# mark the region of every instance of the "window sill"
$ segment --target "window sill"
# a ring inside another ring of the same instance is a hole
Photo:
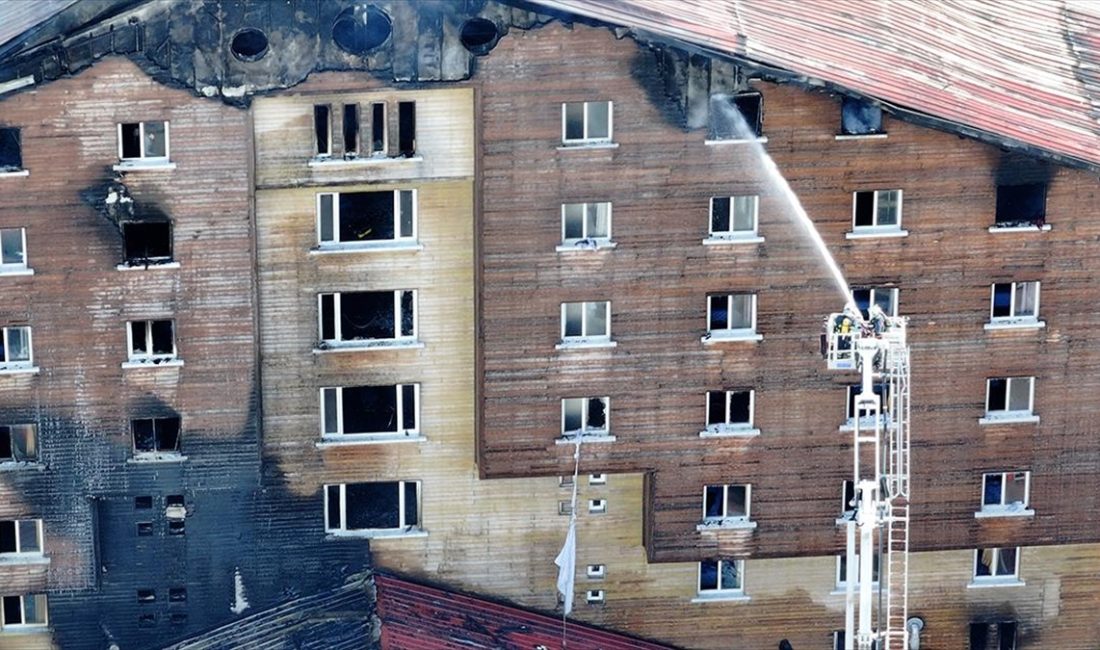
[[[612,340],[605,340],[593,339],[585,340],[576,340],[562,341],[555,345],[555,350],[576,350],[599,349],[608,349],[617,347],[617,342]]]
[[[757,244],[765,242],[765,238],[754,233],[749,235],[739,236],[718,237],[714,236],[702,240],[703,246],[742,245]]]
[[[987,232],[994,233],[1017,232],[1048,232],[1052,228],[1050,224],[1044,224],[1041,226],[1037,225],[1019,226],[990,226]]]
[[[710,332],[699,339],[705,345],[710,345],[729,342],[757,342],[763,340],[763,335],[754,331],[734,332]]]
[[[1024,330],[1045,328],[1046,322],[1028,318],[1020,318],[1018,319],[1007,319],[988,322],[983,326],[986,331],[1011,330]]]
[[[331,436],[323,437],[321,441],[315,443],[315,447],[319,449],[338,448],[350,446],[371,445],[399,443],[419,443],[427,440],[422,434],[416,433],[407,435],[401,434],[346,434],[339,436]]]
[[[691,599],[691,603],[739,602],[747,602],[751,600],[751,597],[740,591],[735,592],[708,594],[699,594]]]
[[[768,138],[765,136],[760,136],[753,138],[727,139],[710,139],[704,140],[704,145],[709,146],[716,146],[736,144],[743,144],[756,143],[763,144],[768,142]]]
[[[321,245],[309,250],[309,255],[343,254],[348,253],[394,252],[403,251],[420,251],[424,249],[423,245],[415,241],[384,241],[380,242],[361,243],[357,242]]]
[[[380,350],[421,349],[425,347],[424,343],[418,340],[394,340],[384,339],[382,340],[336,342],[322,342],[319,347],[313,349],[313,354],[320,354],[367,351]]]
[[[701,532],[708,531],[733,530],[755,530],[757,527],[757,522],[745,519],[723,519],[721,520],[706,521],[696,525],[696,530]]]
[[[50,633],[50,626],[44,625],[5,625],[0,631],[0,638],[10,635],[43,634]]]
[[[877,133],[855,134],[835,134],[834,139],[838,141],[855,140],[869,140],[886,139],[889,134],[881,132],[875,132]]]
[[[24,177],[29,176],[29,170],[21,169],[22,170],[8,171],[4,171],[0,172],[0,178]]]
[[[1029,508],[1012,508],[1004,507],[998,508],[988,507],[974,513],[975,518],[981,519],[986,518],[1017,518],[1032,517],[1036,514],[1034,510]]]
[[[399,156],[395,157],[370,155],[365,157],[347,158],[316,157],[309,160],[306,165],[311,168],[330,169],[371,166],[381,166],[405,163],[423,162],[423,157],[419,155],[409,157]]]
[[[402,529],[392,530],[364,530],[342,531],[327,531],[326,538],[331,539],[388,539],[415,538],[424,538],[428,537],[428,532],[419,528],[414,528],[407,530]]]
[[[607,433],[593,434],[582,434],[581,440],[582,444],[587,443],[610,443],[616,440],[615,436]],[[577,441],[576,435],[564,435],[554,440],[556,445],[575,445]]]
[[[759,429],[746,426],[747,427],[720,427],[708,428],[699,432],[699,437],[704,438],[749,438],[761,435]]]
[[[136,171],[170,171],[176,169],[176,164],[168,160],[133,160],[129,161],[123,161],[113,166],[112,170],[121,172]]]
[[[51,564],[51,559],[39,553],[14,553],[12,554],[0,554],[0,567],[13,565],[24,566],[47,566]]]
[[[969,589],[1008,587],[1021,587],[1027,584],[1023,581],[1014,577],[1009,578],[974,578],[972,582],[967,585],[968,590]]]
[[[160,368],[176,368],[185,366],[183,359],[170,359],[166,358],[164,359],[132,360],[121,363],[121,369]]]
[[[847,594],[847,588],[846,584],[842,583],[834,586],[834,589],[828,594],[831,596],[843,596]],[[882,589],[880,583],[877,582],[872,584],[872,591],[878,592]],[[855,592],[859,592],[860,588],[859,584],[855,584],[854,587]]]
[[[38,375],[40,371],[40,368],[36,366],[18,367],[4,367],[0,366],[0,376],[11,375],[20,375],[24,374],[33,375]]]
[[[167,261],[162,263],[155,262],[151,262],[144,264],[131,264],[125,263],[117,265],[116,269],[120,271],[138,271],[164,269],[177,269],[181,266],[179,262],[171,261]]]
[[[149,464],[182,463],[188,460],[188,457],[178,454],[159,453],[161,454],[142,454],[136,455],[126,460],[127,464]]]
[[[13,267],[8,269],[0,268],[0,277],[30,276],[34,276],[35,270],[24,267],[17,268]]]
[[[38,461],[22,461],[7,460],[3,461],[0,461],[0,472],[9,471],[34,470],[42,471],[46,469],[46,466]]]
[[[1011,415],[991,416],[987,414],[985,417],[979,418],[979,425],[986,425],[1013,424],[1024,424],[1031,423],[1038,424],[1040,421],[1040,416],[1029,414]]]
[[[620,147],[619,143],[608,141],[595,141],[591,142],[562,143],[557,149],[559,151],[585,150],[608,149],[616,149]]]
[[[566,242],[556,246],[555,251],[560,253],[593,251],[613,249],[617,247],[617,242],[601,238],[595,239],[584,239],[573,242]]]
[[[886,238],[893,238],[908,237],[909,231],[902,229],[893,229],[873,230],[869,228],[868,229],[855,230],[845,233],[845,238],[850,240],[857,239]]]

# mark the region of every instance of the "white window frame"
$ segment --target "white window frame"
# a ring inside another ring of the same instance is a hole
[[[896,287],[873,287],[861,286],[851,288],[852,301],[855,302],[855,291],[869,291],[868,311],[872,305],[876,304],[876,296],[882,293],[886,292],[890,294],[890,303],[892,308],[890,313],[885,314],[889,317],[897,317],[899,309],[899,289]]]
[[[1035,386],[1036,382],[1034,376],[1018,377],[993,377],[987,378],[987,387],[985,404],[986,408],[985,415],[980,419],[980,423],[985,424],[997,422],[1038,422],[1039,418],[1035,415],[1034,410]],[[1009,410],[1013,384],[1020,380],[1025,380],[1029,382],[1029,402],[1027,410]],[[1005,408],[1000,410],[990,410],[991,384],[993,380],[1005,380]]]
[[[757,331],[757,304],[758,298],[757,293],[735,292],[726,294],[708,294],[706,298],[706,321],[707,333],[702,339],[704,343],[721,341],[740,340],[760,341],[763,337]],[[746,328],[742,327],[737,328],[729,327],[731,323],[727,323],[727,328],[711,329],[711,315],[712,303],[714,299],[726,298],[727,319],[729,320],[732,313],[732,302],[734,298],[740,296],[749,296],[751,300],[750,308],[751,314],[751,327]]]
[[[606,565],[602,564],[590,564],[586,566],[586,577],[591,580],[603,580],[606,576]]]
[[[123,136],[122,129],[125,124],[134,124],[134,122],[121,123],[117,123],[118,154],[119,160],[123,162],[155,162],[162,161],[167,162],[170,158],[170,124],[168,120],[149,120],[137,122],[139,126],[139,146],[141,155],[135,158],[125,158],[123,155]],[[163,123],[164,127],[164,137],[165,141],[164,146],[165,152],[165,156],[145,156],[145,126],[147,122],[150,123]]]
[[[727,525],[746,524],[751,522],[751,498],[752,484],[721,484],[722,490],[722,496],[721,500],[722,510],[722,516],[706,516],[706,502],[707,488],[718,485],[719,484],[705,485],[703,489],[702,509],[703,513],[702,520],[704,524],[719,525]],[[746,514],[742,516],[730,516],[727,510],[730,487],[745,487],[744,505]]]
[[[588,514],[605,514],[607,511],[607,499],[590,499],[588,503]]]
[[[31,326],[7,326],[2,329],[3,343],[3,352],[4,358],[0,359],[0,371],[29,371],[34,370],[34,354],[32,332]],[[10,349],[9,340],[11,330],[23,330],[27,340],[28,355],[28,359],[24,360],[9,361],[7,357]]]
[[[30,269],[28,256],[26,236],[26,227],[20,227],[18,228],[6,228],[0,229],[0,232],[16,230],[20,230],[21,248],[23,260],[21,263],[4,263],[0,256],[0,275],[26,275]]]
[[[879,190],[858,190],[852,192],[852,234],[857,235],[904,235],[908,233],[902,228],[903,218],[904,193],[902,189],[881,189]],[[889,192],[897,192],[897,224],[883,225],[879,224],[879,207],[880,195]],[[856,225],[858,195],[867,192],[873,193],[872,210],[872,225]]]
[[[344,292],[319,293],[317,298],[318,312],[318,334],[323,335],[323,296],[333,295],[334,325],[334,339],[324,339],[319,337],[322,342],[330,346],[345,347],[373,347],[414,342],[418,341],[418,290],[412,289],[401,289],[397,290],[382,290],[377,293],[392,293],[394,309],[394,334],[393,338],[369,339],[342,339],[341,311],[341,298]],[[413,319],[411,335],[401,335],[401,299],[404,292],[412,293],[412,303]]]
[[[717,587],[713,589],[703,589],[702,584],[702,565],[704,561],[698,562],[697,575],[697,594],[700,596],[744,595],[745,587],[745,580],[744,571],[745,561],[742,559],[730,560],[708,560],[713,562],[717,562]],[[730,562],[737,564],[737,575],[739,579],[739,585],[735,588],[722,588],[721,582],[722,572],[722,565]]]
[[[15,522],[15,533],[16,551],[8,553],[0,552],[0,558],[23,558],[21,557],[31,558],[42,557],[44,554],[44,527],[42,519],[16,519],[14,520],[6,520]],[[28,521],[34,522],[39,550],[37,551],[28,551],[22,550],[21,535],[19,524]]]
[[[26,616],[26,610],[25,599],[30,598],[41,599],[41,605],[40,609],[42,616],[42,622],[28,623],[24,622],[18,623],[7,623],[4,616],[4,608],[0,605],[0,631],[9,632],[24,630],[42,629],[49,626],[48,601],[46,594],[27,594],[25,595],[17,595],[3,596],[3,598],[20,598],[20,604],[21,616],[24,620]]]
[[[561,132],[563,145],[585,145],[609,143],[613,142],[614,133],[613,128],[614,102],[610,100],[602,101],[566,102],[561,103]],[[589,104],[607,103],[608,109],[607,137],[588,138],[589,128]],[[584,137],[577,139],[567,139],[567,104],[583,104],[583,118],[582,122]]]
[[[982,474],[981,493],[979,503],[979,510],[976,514],[977,517],[1004,516],[1026,516],[1033,515],[1034,511],[1030,509],[1030,477],[1031,473],[1028,469],[1020,471],[988,472]],[[1019,474],[1024,474],[1024,497],[1022,502],[1005,503],[1008,482]],[[1001,480],[1001,493],[1000,504],[985,504],[986,490],[986,483],[989,478],[999,476]]]
[[[361,386],[350,386],[324,387],[320,388],[320,428],[322,438],[328,440],[340,440],[371,439],[389,437],[418,437],[420,433],[420,415],[421,399],[419,383],[402,384],[375,386],[370,387],[394,388],[396,392],[397,421],[403,424],[405,415],[404,392],[405,386],[412,386],[414,391],[414,402],[412,406],[415,425],[413,429],[399,428],[395,431],[345,433],[343,419],[343,393],[345,388],[357,388]],[[326,391],[335,391],[337,432],[325,432],[325,424],[327,419],[326,406]]]
[[[604,301],[562,302],[560,308],[560,327],[561,341],[559,348],[566,347],[605,346],[611,344],[611,300]],[[605,329],[603,333],[595,334],[589,332],[588,307],[594,304],[603,304],[605,312]],[[567,313],[568,305],[581,305],[581,325],[582,333],[578,336],[566,336],[568,320]]]
[[[1045,327],[1045,323],[1040,318],[1041,281],[1026,281],[1014,282],[998,282],[990,284],[990,301],[989,322],[984,326],[986,330],[1017,327],[1023,328],[1034,327]],[[1033,315],[1017,315],[1017,286],[1034,284],[1034,300]],[[994,316],[997,285],[1009,285],[1010,297],[1010,316]]]
[[[572,440],[579,434],[582,438],[595,437],[601,438],[610,436],[610,398],[606,396],[570,397],[561,399],[561,433],[563,439]],[[605,425],[602,429],[587,428],[589,401],[593,399],[603,400]],[[577,430],[565,430],[567,402],[575,400],[581,402],[581,428]]]
[[[1015,549],[1015,560],[1012,574],[980,576],[978,575],[979,559],[983,550],[988,549],[979,548],[975,549],[974,554],[972,576],[973,584],[981,584],[985,583],[1000,584],[1021,584],[1019,575],[1021,554],[1021,547],[1010,547]],[[991,565],[991,570],[995,572],[1003,549],[1008,547],[988,547],[994,553]]]
[[[406,484],[416,484],[417,514],[422,521],[423,513],[422,485],[420,481],[410,481],[399,480],[395,481],[379,481],[383,483],[397,483],[398,497],[398,516],[399,526],[395,528],[347,529],[347,507],[346,490],[347,484],[323,484],[323,513],[326,534],[344,534],[397,533],[421,531],[422,527],[419,522],[411,524],[405,521],[406,507]],[[329,510],[329,487],[339,487],[340,501],[340,528],[328,528],[327,514]]]
[[[847,560],[847,554],[836,555],[835,564],[835,589],[838,591],[845,590],[847,586]],[[881,562],[876,555],[872,562],[872,574],[875,574],[875,562],[878,561],[878,579],[872,580],[872,589],[878,589],[881,585],[882,569]],[[860,566],[860,554],[856,553],[854,557],[856,566]],[[855,586],[860,586],[860,581],[856,579]]]
[[[607,484],[607,474],[602,473],[598,474],[590,474],[588,480],[588,484],[591,486],[601,486]]]
[[[383,190],[380,191],[392,191],[394,228],[395,237],[391,239],[363,241],[342,241],[338,240],[340,228],[340,196],[343,192],[319,192],[316,196],[315,212],[316,216],[315,225],[318,248],[378,248],[403,244],[415,243],[418,239],[419,202],[418,189],[405,189]],[[412,199],[412,232],[410,236],[401,236],[401,197],[404,192],[411,193]],[[335,239],[329,240],[322,239],[322,212],[321,207],[322,201],[325,196],[332,198],[332,232]]]
[[[613,207],[611,201],[592,201],[579,203],[562,203],[560,209],[561,221],[561,242],[557,248],[558,252],[563,252],[573,250],[587,250],[616,247],[613,241]],[[591,236],[588,230],[588,212],[589,206],[606,205],[607,217],[607,236],[595,237]],[[581,216],[582,238],[570,238],[566,236],[567,228],[567,217],[566,213],[569,206],[581,206],[582,218]]]
[[[709,201],[708,222],[709,237],[704,243],[731,241],[750,241],[757,242],[763,240],[759,236],[759,195],[732,195],[728,196],[711,197]],[[739,199],[752,199],[752,230],[734,230],[737,201]],[[728,218],[729,220],[730,230],[722,231],[715,231],[713,218],[714,210],[714,200],[721,198],[727,198],[730,202]]]
[[[176,342],[176,324],[174,319],[164,318],[132,321],[128,321],[126,326],[127,340],[128,361],[132,363],[156,363],[162,361],[176,360],[178,353]],[[154,321],[170,321],[172,329],[172,352],[168,354],[155,354],[151,351],[153,346],[152,337],[152,325]],[[132,326],[137,323],[144,323],[146,340],[148,352],[135,353]]]
[[[706,399],[704,406],[704,416],[705,428],[700,435],[705,436],[709,435],[736,434],[748,435],[760,432],[754,427],[755,415],[755,389],[738,389],[730,390],[707,391],[705,395]],[[749,395],[749,418],[747,422],[730,422],[730,402],[733,394],[747,392]],[[711,393],[722,393],[724,397],[725,417],[723,422],[709,422]]]
[[[586,590],[586,604],[605,604],[606,596],[605,590],[601,589],[595,590]]]

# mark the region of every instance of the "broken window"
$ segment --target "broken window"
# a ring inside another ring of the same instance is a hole
[[[415,102],[409,101],[403,101],[398,103],[398,152],[401,157],[412,158],[416,152],[416,111]]]
[[[762,96],[758,93],[742,93],[735,95],[716,95],[711,97],[709,105],[709,128],[708,139],[717,141],[726,140],[752,140],[762,136]]]
[[[1016,650],[1017,623],[1014,621],[1009,621],[1005,622],[1001,622],[997,624],[998,640],[998,650]]]
[[[43,551],[43,523],[41,519],[23,519],[21,520],[0,520],[0,555],[9,554],[28,554],[41,555]]]
[[[855,427],[855,417],[859,417],[860,428],[875,426],[873,410],[864,406],[856,412],[857,397],[862,390],[862,386],[857,384],[847,386],[847,403],[845,427]],[[873,394],[879,397],[880,422],[884,425],[889,424],[889,385],[885,383],[877,383],[872,385]]]
[[[1029,480],[1030,472],[1008,472],[988,473],[983,475],[983,484],[981,509],[983,512],[1000,513],[1022,512],[1027,509],[1029,496]]]
[[[47,607],[47,596],[43,594],[35,594],[33,595],[7,596],[2,597],[2,606],[0,606],[0,630],[11,630],[23,628],[46,626],[48,622]]]
[[[583,398],[568,398],[562,399],[562,435],[566,438],[574,438],[578,435],[585,436],[609,436],[609,397],[585,397]]]
[[[9,127],[2,127],[0,130],[0,173],[16,172],[23,170],[23,164],[21,150],[21,133],[19,128]]]
[[[982,581],[1010,580],[1017,578],[1019,565],[1019,547],[1013,548],[980,548],[975,550],[974,581]]]
[[[120,160],[167,160],[169,153],[169,132],[168,121],[156,121],[154,122],[124,123],[118,125],[119,147],[119,154]]]
[[[568,145],[578,145],[610,142],[612,137],[612,101],[598,101],[594,102],[562,103],[562,143]]]
[[[758,210],[758,198],[755,194],[745,196],[719,197],[712,197],[710,207],[710,237],[718,239],[733,239],[741,237],[751,238],[756,236],[757,232]]]
[[[371,156],[385,155],[387,148],[387,138],[386,105],[384,102],[375,102],[371,104],[371,139],[370,152]]]
[[[610,341],[610,301],[594,301],[590,302],[562,303],[561,311],[562,344],[605,343]]]
[[[397,385],[321,388],[322,436],[389,434],[417,435],[419,430],[418,419],[419,384],[401,384]]]
[[[380,341],[415,340],[417,331],[416,327],[415,290],[396,291],[354,292],[319,294],[319,323],[321,340],[327,344],[355,341]]]
[[[699,563],[699,575],[698,590],[700,594],[711,594],[719,592],[741,592],[743,588],[743,582],[744,560],[704,560]]]
[[[172,241],[171,224],[167,221],[144,221],[140,222],[125,222],[121,225],[124,242],[124,258],[127,265],[142,265],[167,263],[172,261]]]
[[[314,133],[317,156],[330,156],[332,152],[331,141],[331,106],[327,105],[314,105],[313,109],[314,121]]]
[[[853,193],[853,209],[854,231],[900,231],[901,220],[902,190],[875,190],[873,191],[858,191]]]
[[[750,507],[751,485],[730,485],[706,485],[704,489],[703,508],[704,512],[703,522],[711,522],[749,521],[750,517]]]
[[[367,192],[323,193],[318,194],[318,239],[321,246],[339,243],[366,243],[384,241],[416,241],[416,212],[417,198],[416,189]]]
[[[129,361],[153,363],[174,359],[176,355],[173,321],[169,320],[151,320],[147,321],[132,321],[128,323],[129,349]]]
[[[359,151],[360,127],[360,121],[359,106],[356,104],[345,104],[343,108],[343,144],[345,157],[354,157],[358,155]]]
[[[177,455],[180,450],[180,418],[177,416],[137,419],[131,419],[131,427],[135,457],[166,455]]]
[[[611,235],[611,202],[597,202],[593,203],[562,204],[562,245],[582,246],[588,244],[594,246],[609,243]]]
[[[25,228],[7,228],[0,230],[0,274],[7,272],[22,271],[27,269],[26,249]]]
[[[896,317],[898,305],[898,288],[852,288],[852,298],[865,320],[869,318],[869,309],[871,304],[877,304],[887,316]]]
[[[1045,225],[1045,214],[1047,183],[1032,183],[1019,185],[997,185],[995,227],[1009,228],[1016,227],[1041,227]]]
[[[10,370],[31,369],[33,361],[31,328],[24,326],[3,328],[0,343],[0,371]]]
[[[841,116],[841,135],[865,135],[882,133],[882,111],[880,106],[867,101],[846,97],[842,99]]]
[[[836,584],[839,589],[847,586],[848,570],[847,554],[837,555],[836,568]],[[879,570],[880,564],[880,558],[877,553],[873,556],[872,565],[872,584],[877,586],[880,579],[880,574]],[[857,567],[860,566],[860,553],[855,554],[855,563]],[[860,581],[857,576],[854,584],[859,585]]]
[[[0,425],[0,462],[28,462],[37,460],[38,456],[37,437],[37,426],[33,424],[11,424],[9,425]]]
[[[355,531],[398,531],[409,532],[419,527],[420,482],[414,481],[391,481],[332,485],[325,486],[326,532]]]
[[[754,391],[750,390],[707,391],[707,400],[706,428],[708,432],[715,433],[752,429],[753,425]]]
[[[990,419],[1012,419],[1033,417],[1034,377],[1011,377],[1009,378],[991,378],[987,380],[987,408],[985,418]]]
[[[1040,282],[1011,282],[1009,283],[996,283],[992,285],[991,310],[990,322],[1033,322],[1038,320]]]
[[[708,296],[708,333],[713,337],[734,337],[755,334],[756,324],[756,294],[721,294]]]

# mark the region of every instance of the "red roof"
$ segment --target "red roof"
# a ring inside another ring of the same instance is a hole
[[[1093,0],[536,0],[544,6],[708,48],[845,88],[906,110],[928,115],[1008,140],[1029,145],[1097,168],[1100,164],[1100,3]]]
[[[414,582],[387,574],[376,574],[377,611],[382,623],[381,646],[383,650],[440,650],[451,649],[474,650],[562,650],[563,624],[561,618],[486,599]],[[565,629],[566,649],[571,650],[669,650],[673,647],[639,639],[569,620]]]

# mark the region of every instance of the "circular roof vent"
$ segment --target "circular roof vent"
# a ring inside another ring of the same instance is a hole
[[[463,23],[460,34],[460,41],[467,50],[476,55],[487,54],[497,43],[500,36],[497,25],[493,21],[483,18],[472,18]]]
[[[242,61],[255,61],[264,57],[268,50],[269,42],[265,33],[258,29],[249,27],[239,30],[234,36],[230,44],[230,48],[235,57]]]
[[[333,25],[332,36],[338,47],[347,52],[353,54],[362,55],[382,45],[389,37],[392,31],[392,22],[389,16],[372,4],[364,9],[360,7],[347,9],[338,16]]]

